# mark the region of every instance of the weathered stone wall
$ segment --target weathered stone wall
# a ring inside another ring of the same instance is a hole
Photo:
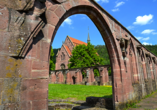
[[[60,84],[74,84],[91,85],[105,85],[112,84],[111,78],[109,79],[108,71],[109,65],[101,65],[103,66],[98,66],[82,68],[69,69],[57,70],[51,71],[50,74],[49,83]],[[100,76],[98,77],[94,77],[94,69],[97,68],[98,68]],[[86,72],[86,77],[83,78],[82,71],[83,70],[87,71]]]
[[[93,0],[1,0],[0,3],[0,68],[0,109],[38,110],[47,110],[48,87],[49,69],[49,61],[50,47],[56,33],[59,27],[64,20],[68,17],[75,14],[85,14],[91,19],[98,29],[101,34],[103,39],[105,42],[110,58],[112,71],[113,93],[113,106],[116,110],[120,110],[127,106],[125,104],[133,102],[137,99],[139,99],[157,89],[157,71],[157,57],[148,51],[129,31],[107,12]],[[88,81],[91,82],[92,78]]]

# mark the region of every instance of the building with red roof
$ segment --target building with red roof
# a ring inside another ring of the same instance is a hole
[[[68,62],[72,54],[72,51],[74,47],[80,44],[85,44],[86,45],[88,44],[77,39],[67,36],[64,43],[63,43],[61,48],[58,52],[56,56],[56,65],[55,63],[56,67],[55,65],[55,70],[64,69],[68,69],[68,63],[70,62]],[[87,42],[90,42],[89,33],[88,36]]]

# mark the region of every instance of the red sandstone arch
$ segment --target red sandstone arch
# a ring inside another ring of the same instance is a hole
[[[73,4],[69,1],[59,5],[53,5],[49,6],[47,11],[46,12],[47,25],[45,30],[49,30],[49,32],[50,34],[47,35],[49,39],[52,42],[57,31],[62,22],[68,17],[75,14],[86,14],[93,22],[97,27],[101,34],[107,47],[109,54],[111,62],[113,74],[113,96],[113,100],[115,100],[115,102],[123,102],[125,97],[123,97],[128,94],[127,93],[125,89],[123,90],[122,80],[120,76],[124,76],[122,75],[124,72],[124,64],[120,56],[122,56],[121,53],[121,49],[120,51],[119,45],[116,41],[116,37],[112,32],[109,25],[111,24],[109,22],[105,15],[102,14],[99,9],[90,2],[88,0],[82,1],[84,0],[80,0],[76,2],[75,1],[75,5],[70,5]],[[53,31],[51,34],[50,32],[51,30]],[[125,95],[123,96],[121,94]],[[116,85],[118,86],[115,86]]]

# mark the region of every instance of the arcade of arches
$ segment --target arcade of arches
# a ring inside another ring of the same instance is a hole
[[[126,102],[133,102],[140,99],[146,95],[157,89],[157,57],[148,51],[129,31],[107,12],[93,0],[19,0],[0,0],[0,41],[1,39],[0,48],[0,105],[0,109],[6,109],[33,110],[47,110],[48,108],[47,104],[48,92],[49,64],[50,47],[56,33],[61,23],[68,17],[75,14],[85,14],[92,20],[99,30],[108,49],[109,54],[110,58],[112,71],[113,75],[112,79],[113,97],[113,106],[116,110],[120,110],[126,107]]]

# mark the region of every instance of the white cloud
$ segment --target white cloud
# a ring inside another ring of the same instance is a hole
[[[87,18],[85,17],[80,18],[83,20]]]
[[[147,37],[145,38],[141,39],[143,40],[149,40],[151,38]]]
[[[69,25],[70,25],[72,24],[72,20],[69,18],[67,18],[67,20],[66,18],[64,22]]]
[[[109,3],[109,0],[94,0],[97,2]]]
[[[145,40],[145,41],[150,39],[150,37],[142,38],[144,37],[135,37],[139,40]]]
[[[147,29],[143,31],[142,30],[141,34],[150,34],[156,30],[151,29]]]
[[[70,18],[66,18],[68,19],[65,19],[61,26],[65,26],[63,25],[65,24],[71,25],[72,24],[72,20]]]
[[[150,43],[144,42],[141,44],[146,45],[153,45]]]
[[[134,28],[134,26],[128,26],[127,29],[130,30]]]
[[[115,8],[117,9],[112,9],[113,12],[119,11],[119,8]]]
[[[140,40],[144,37],[135,37],[139,40]]]
[[[157,33],[157,32],[152,32],[153,35],[156,35]]]
[[[114,7],[118,7],[126,3],[124,2],[120,2],[116,3],[116,6]]]
[[[136,21],[132,24],[139,25],[145,25],[152,22],[153,17],[154,16],[150,14],[148,15],[140,16],[136,17]]]

